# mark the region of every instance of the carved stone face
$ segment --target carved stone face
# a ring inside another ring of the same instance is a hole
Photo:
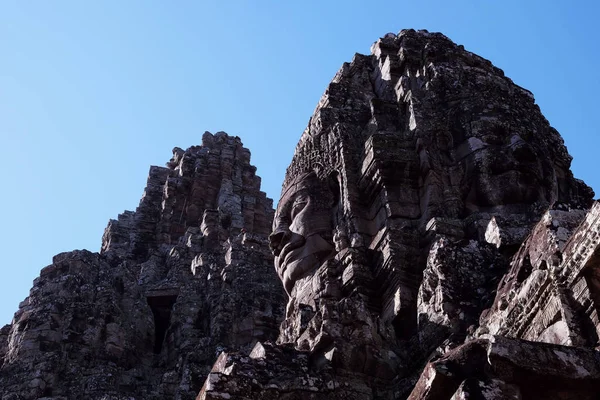
[[[331,242],[332,232],[332,220],[331,211],[332,195],[326,184],[320,181],[314,173],[309,173],[294,179],[283,191],[275,216],[273,224],[273,232],[270,236],[270,245],[275,257],[275,264],[276,270],[283,283],[287,293],[291,294],[295,282],[313,271],[332,255],[334,248]]]
[[[481,140],[473,137],[469,139],[468,144],[472,151],[465,159],[465,176],[473,178],[467,195],[466,202],[468,208],[479,207],[491,207],[499,205],[516,204],[531,204],[539,200],[549,201],[548,197],[550,188],[544,186],[543,180],[544,174],[540,160],[533,147],[517,136],[513,136],[508,143],[502,143],[500,139],[488,138]]]

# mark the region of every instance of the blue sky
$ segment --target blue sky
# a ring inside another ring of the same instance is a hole
[[[520,85],[532,91],[545,116],[562,135],[574,160],[573,171],[600,194],[600,179],[597,174],[600,79],[598,4],[592,1],[372,1],[137,1],[0,1],[0,153],[4,173],[0,198],[3,221],[0,233],[1,272],[0,325],[8,322],[30,289],[33,280],[56,253],[83,248],[98,252],[105,225],[125,209],[134,210],[140,199],[150,165],[164,165],[171,156],[171,148],[199,144],[203,131],[223,131],[240,136],[251,153],[267,195],[277,200],[283,175],[296,143],[325,87],[344,61],[350,61],[354,53],[368,53],[371,43],[386,33],[411,28],[442,32],[454,41],[487,58]]]

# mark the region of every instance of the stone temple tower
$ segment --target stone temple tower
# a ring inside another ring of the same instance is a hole
[[[327,88],[300,139],[285,178],[270,237],[278,273],[290,298],[277,345],[258,344],[245,364],[238,353],[222,354],[199,397],[210,400],[224,393],[245,398],[384,399],[424,398],[435,399],[463,398],[481,387],[519,396],[529,393],[515,376],[523,373],[529,356],[532,368],[561,358],[548,356],[548,348],[528,347],[518,339],[536,340],[554,344],[597,343],[597,317],[590,303],[593,292],[581,278],[575,279],[583,264],[566,272],[578,284],[570,284],[567,278],[551,278],[561,270],[568,239],[578,227],[592,203],[593,191],[570,173],[570,158],[561,138],[542,115],[531,93],[513,83],[501,70],[438,33],[408,30],[379,39],[372,47],[370,55],[356,54],[350,63],[344,64]],[[554,375],[538,371],[529,373],[539,382],[555,381],[560,369],[555,365]],[[589,387],[568,398],[589,397]],[[515,360],[502,359],[502,351],[515,353]],[[481,358],[487,351],[497,355],[496,359]],[[276,378],[269,377],[269,371],[282,371]],[[540,398],[552,398],[548,388]],[[588,348],[584,360],[594,359]],[[495,339],[489,335],[508,333]],[[528,238],[533,231],[538,239]]]
[[[125,212],[109,222],[102,239],[101,252],[76,251],[57,255],[36,280],[28,298],[22,303],[11,324],[0,330],[0,391],[2,399],[74,398],[105,399],[133,398],[138,399],[195,398],[216,356],[223,350],[250,348],[258,340],[275,340],[285,304],[285,295],[272,265],[274,260],[267,243],[273,213],[272,202],[260,189],[260,179],[250,161],[250,153],[238,139],[221,132],[214,134],[205,132],[201,145],[182,150],[176,147],[166,167],[151,167],[146,188],[136,212]]]

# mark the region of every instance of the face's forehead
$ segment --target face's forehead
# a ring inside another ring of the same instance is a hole
[[[307,173],[293,179],[282,191],[282,195],[277,208],[278,212],[284,209],[289,202],[294,200],[294,199],[299,192],[305,191],[309,191],[311,188],[314,189],[317,182],[317,176],[313,173]]]

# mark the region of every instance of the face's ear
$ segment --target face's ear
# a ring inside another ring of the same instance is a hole
[[[334,171],[329,174],[327,181],[330,192],[332,195],[331,203],[332,215],[332,225],[334,228],[338,226],[340,222],[343,212],[341,197],[341,176],[338,171]]]
[[[331,207],[336,207],[340,203],[341,197],[341,175],[336,171],[334,171],[329,174],[327,181],[330,190],[333,196],[332,201]]]

